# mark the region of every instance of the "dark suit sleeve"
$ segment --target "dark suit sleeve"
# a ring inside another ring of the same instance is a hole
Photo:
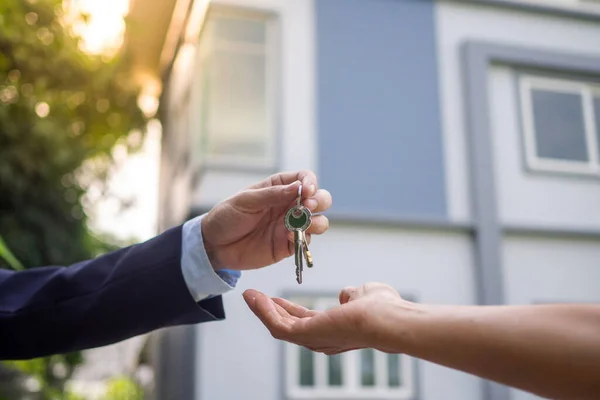
[[[185,284],[180,265],[182,232],[180,225],[146,242],[67,267],[43,267],[17,272],[0,269],[0,359],[24,359],[91,348],[110,344],[164,327],[225,319],[221,296],[196,303]]]

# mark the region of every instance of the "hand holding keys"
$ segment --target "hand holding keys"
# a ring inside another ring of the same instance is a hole
[[[303,261],[305,257],[307,265],[310,269],[313,266],[312,257],[309,250],[305,232],[310,226],[312,222],[312,214],[310,210],[302,205],[301,201],[302,191],[302,185],[300,185],[295,206],[289,209],[284,218],[284,224],[288,230],[294,232],[295,263],[296,267],[296,279],[298,284],[302,284]]]

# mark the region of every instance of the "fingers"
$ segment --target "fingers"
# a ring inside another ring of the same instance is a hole
[[[286,321],[290,322],[299,319],[289,313],[285,309],[275,302],[274,301],[274,305],[276,310],[281,317],[282,317],[284,321]],[[275,300],[272,297],[271,300]]]
[[[279,206],[286,205],[292,202],[296,199],[298,190],[299,183],[295,181],[287,185],[272,186],[254,189],[248,189],[239,193],[231,199],[232,203],[238,209],[248,212],[254,212],[263,211],[268,206]]]
[[[287,185],[296,181],[300,181],[303,186],[302,198],[309,198],[313,196],[317,190],[318,184],[316,176],[312,171],[306,170],[300,170],[302,171],[287,172],[283,172],[273,175],[262,181],[250,187],[250,189],[256,189],[273,186]]]
[[[311,212],[316,213],[322,212],[330,208],[332,204],[332,196],[327,190],[323,189],[319,189],[313,196],[304,200],[303,203]]]
[[[244,291],[243,296],[249,307],[253,312],[261,321],[269,331],[274,338],[289,341],[295,343],[294,338],[295,334],[294,329],[294,324],[300,320],[293,316],[291,316],[287,310],[262,293],[252,289]]]
[[[318,187],[316,175],[311,171],[307,170],[292,172],[284,172],[273,175],[240,193],[241,196],[236,196],[238,201],[242,203],[241,207],[246,207],[250,210],[255,210],[259,208],[259,204],[264,209],[265,205],[274,206],[293,203],[296,198],[298,189],[298,185],[302,184],[302,193],[303,203],[311,212],[318,213],[323,212],[330,208],[332,204],[332,196],[327,190],[321,189],[317,190]]]
[[[317,215],[312,218],[312,222],[310,227],[306,230],[306,233],[311,234],[317,234],[315,235],[323,234],[328,230],[329,226],[329,221],[327,217],[323,215]]]
[[[311,235],[315,234],[316,235],[324,234],[328,230],[329,226],[329,221],[327,217],[322,215],[312,217],[312,222],[310,227],[305,231],[308,244],[310,245],[311,239]],[[287,236],[289,241],[293,243],[294,239],[294,232],[288,230]]]
[[[300,318],[312,317],[318,313],[317,311],[310,310],[306,308],[282,298],[273,298],[272,300],[291,315]]]
[[[281,332],[287,330],[288,326],[283,321],[283,317],[277,310],[272,300],[262,293],[252,289],[244,291],[243,295],[244,299],[251,310],[261,321],[274,337],[273,331]]]

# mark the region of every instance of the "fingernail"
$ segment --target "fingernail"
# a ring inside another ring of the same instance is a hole
[[[316,188],[314,184],[311,184],[309,188],[310,190],[310,196],[314,195],[316,190]]]
[[[309,210],[313,211],[317,208],[318,204],[317,200],[313,199],[308,199],[307,201],[306,199],[305,205]]]

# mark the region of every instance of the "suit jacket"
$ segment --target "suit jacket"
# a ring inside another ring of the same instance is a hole
[[[221,295],[196,303],[184,281],[181,268],[182,230],[180,225],[146,242],[122,249],[91,260],[81,262],[68,267],[60,266],[48,266],[18,272],[0,269],[0,359],[26,359],[102,346],[110,344],[164,327],[225,319]]]

